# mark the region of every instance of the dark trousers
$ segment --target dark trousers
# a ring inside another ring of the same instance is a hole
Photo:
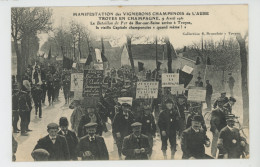
[[[26,132],[27,128],[26,125],[27,127],[27,121],[28,123],[27,118],[28,120],[27,114],[26,116],[27,111],[19,111],[20,119],[21,119],[20,124],[21,133],[22,133]]]
[[[49,89],[47,92],[49,104],[50,103],[54,101],[54,90],[53,89]]]
[[[125,138],[121,136],[121,138],[116,137],[116,143],[118,150],[118,155],[121,156],[122,155],[122,151],[123,139]]]
[[[167,141],[169,140],[171,146],[171,150],[174,151],[176,151],[176,131],[175,134],[166,134],[166,136],[162,136],[162,133],[161,136],[162,145],[161,150],[167,150],[167,145],[168,145]]]
[[[211,110],[212,108],[211,103],[211,99],[212,95],[206,95],[206,100],[207,108]]]
[[[46,96],[47,90],[45,89],[43,89],[42,99],[42,103],[45,103]]]
[[[12,116],[12,123],[13,129],[15,132],[18,128],[17,127],[17,123],[19,120],[19,115],[18,111],[13,111]]]
[[[60,88],[55,88],[54,91],[54,100],[57,101],[59,96],[59,92]]]
[[[66,101],[69,100],[70,94],[70,90],[68,89],[63,89],[64,97]]]
[[[35,112],[36,116],[38,111],[39,111],[39,117],[43,116],[42,115],[42,111],[41,100],[38,100],[34,102],[35,104]]]
[[[30,129],[29,128],[30,121],[31,119],[30,120],[31,116],[31,111],[27,112],[26,113],[26,130]]]

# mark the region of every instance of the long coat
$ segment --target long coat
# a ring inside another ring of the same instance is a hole
[[[121,134],[121,138],[123,138],[128,135],[131,134],[132,130],[131,124],[134,123],[135,119],[134,121],[134,116],[129,111],[128,119],[125,119],[125,115],[124,117],[123,112],[118,112],[120,113],[116,114],[112,125],[113,130],[113,134],[114,132],[115,134],[119,132]]]
[[[80,139],[79,143],[77,147],[77,155],[80,157],[82,157],[82,160],[109,160],[109,157],[107,148],[103,137],[99,136],[95,136],[95,140],[94,141],[90,141],[90,137],[91,136],[87,135],[81,138]],[[90,151],[92,155],[93,156],[86,158],[87,157],[83,157],[83,155],[86,151]]]
[[[245,141],[245,139],[241,137],[240,132],[239,134],[239,129],[235,128],[231,131],[226,125],[220,132],[219,138],[221,142],[218,142],[219,156],[220,157],[222,156],[220,155],[228,154],[228,158],[240,158],[240,157],[242,154],[243,149],[241,145],[241,141]]]
[[[179,126],[180,116],[177,111],[178,110],[173,110],[171,114],[170,111],[165,110],[163,111],[159,114],[158,124],[160,131],[160,132],[165,131],[166,131],[167,135],[176,135],[176,130],[177,132],[179,130]]]
[[[151,151],[148,139],[148,137],[142,134],[140,135],[140,139],[136,139],[138,138],[133,134],[130,135],[125,137],[123,141],[122,152],[126,157],[125,159],[128,160],[143,160],[148,159],[148,156],[147,156]],[[143,148],[145,149],[145,152],[143,153],[136,154],[134,153],[134,149],[140,149]]]
[[[38,141],[36,146],[35,146],[34,150],[39,149],[44,149],[49,152],[50,155],[49,158],[50,161],[59,161],[68,160],[70,159],[70,155],[68,145],[65,137],[61,136],[62,135],[57,135],[56,140],[57,141],[53,144],[48,134],[47,136],[46,136],[42,138]]]
[[[200,131],[196,133],[192,128],[193,127],[189,127],[189,128],[183,131],[182,135],[181,144],[181,148],[183,152],[183,156],[182,157],[183,159],[187,159],[191,157],[193,157],[197,159],[201,159],[205,158],[205,150],[204,143],[205,145],[206,141],[209,141],[208,137],[206,135],[204,130],[202,129],[200,129]]]
[[[66,138],[70,154],[70,158],[74,160],[78,159],[77,158],[76,152],[76,148],[78,143],[78,139],[75,133],[75,132],[68,130],[67,134],[63,134],[63,132],[61,130],[57,133],[60,135],[64,136]]]

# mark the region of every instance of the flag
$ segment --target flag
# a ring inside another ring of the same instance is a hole
[[[63,47],[61,45],[61,49],[63,57],[63,68],[70,69],[72,68],[73,60],[65,56],[63,51]]]
[[[157,60],[157,65],[156,69],[159,70],[160,70],[160,67],[162,63],[158,61]]]
[[[200,59],[201,58],[197,57],[195,65],[199,65],[201,62],[200,63]]]
[[[207,57],[207,65],[211,65],[211,62],[209,57]]]
[[[183,52],[186,52],[186,46],[184,46]]]
[[[138,70],[139,72],[144,70],[144,63],[140,62],[138,62]]]
[[[51,47],[50,47],[48,55],[48,58],[50,61],[51,57]]]
[[[86,60],[85,65],[90,65],[93,60],[92,59],[92,55],[90,53],[88,57]]]
[[[186,88],[188,84],[189,84],[193,77],[193,75],[191,74],[189,74],[181,70],[179,70],[179,84],[184,84],[184,88]]]
[[[102,62],[107,62],[108,61],[103,52],[102,50],[101,55]]]

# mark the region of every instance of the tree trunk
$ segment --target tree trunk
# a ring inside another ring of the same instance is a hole
[[[173,72],[172,69],[172,56],[171,51],[172,53],[171,46],[169,39],[166,39],[167,52],[168,62],[168,73],[172,73]]]
[[[81,43],[81,37],[79,32],[79,35],[78,45],[79,53],[79,58],[78,59],[79,61],[82,56],[81,53],[82,55],[81,50],[81,45],[80,47]]]
[[[134,61],[132,56],[131,43],[131,38],[129,37],[127,37],[127,47],[130,61],[132,70],[134,71],[132,72],[135,72]]]
[[[22,79],[23,71],[22,61],[23,62],[20,50],[19,49],[18,42],[15,38],[14,40],[14,47],[16,52],[17,60],[17,82],[21,83]]]
[[[245,39],[239,38],[239,39],[237,38],[240,47],[240,51],[241,69],[241,86],[242,90],[243,106],[243,124],[244,126],[249,127],[249,101],[248,84],[248,69],[247,58],[247,54],[245,42]]]

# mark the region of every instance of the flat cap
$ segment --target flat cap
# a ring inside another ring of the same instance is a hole
[[[173,100],[169,98],[165,100],[165,104],[169,103],[173,103]]]
[[[37,149],[35,150],[31,153],[31,154],[34,159],[39,160],[43,160],[49,157],[49,155],[50,155],[48,151],[44,149]]]
[[[99,124],[95,123],[89,123],[83,126],[86,128],[95,127]]]
[[[229,100],[233,102],[236,102],[236,99],[234,97],[230,97]]]
[[[221,91],[221,94],[226,94],[226,91]]]
[[[235,121],[234,118],[235,120],[235,115],[234,114],[230,114],[225,116],[227,122],[228,121]]]
[[[58,124],[54,123],[50,123],[47,125],[47,129],[58,129],[59,125],[58,127]]]
[[[133,122],[135,123],[131,124],[131,128],[132,127],[142,126],[142,123],[138,122]]]

